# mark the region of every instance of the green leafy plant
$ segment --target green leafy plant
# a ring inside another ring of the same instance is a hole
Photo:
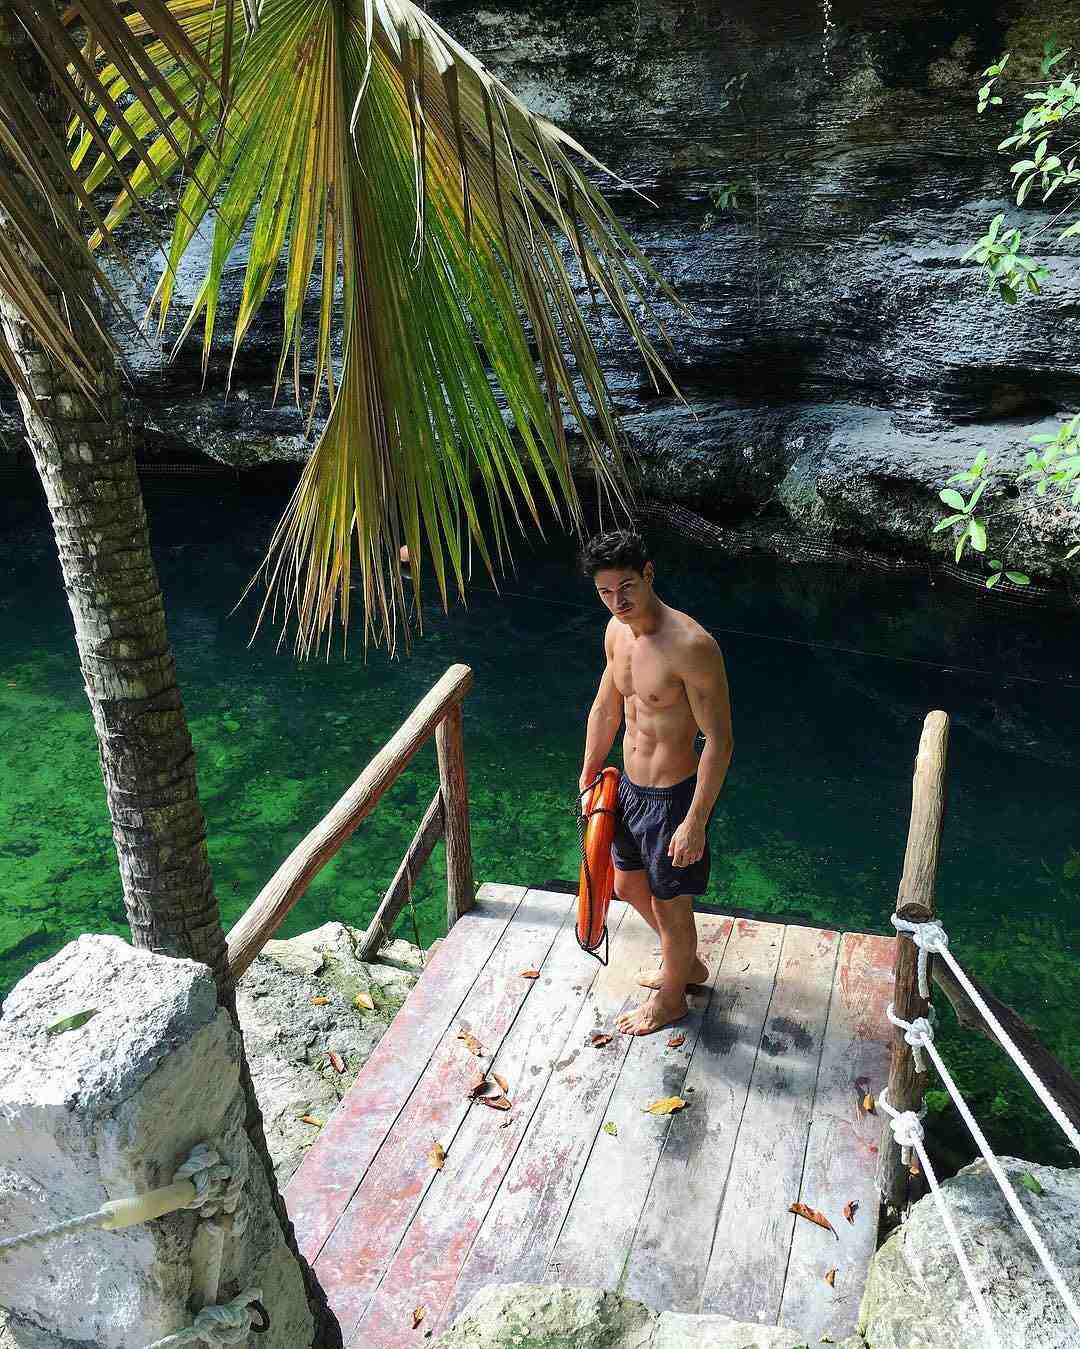
[[[713,207],[702,220],[701,228],[703,232],[714,225],[719,214],[730,211],[734,212],[742,208],[752,205],[755,197],[754,186],[750,179],[744,177],[719,183],[712,187],[708,194]]]
[[[977,260],[985,269],[989,276],[988,294],[996,290],[1005,303],[1016,304],[1019,295],[1025,288],[1035,294],[1041,293],[1041,284],[1049,277],[1049,271],[1033,259],[1020,253],[1022,239],[1018,228],[1002,231],[1006,216],[1001,212],[992,221],[987,233],[962,255],[962,261]]]

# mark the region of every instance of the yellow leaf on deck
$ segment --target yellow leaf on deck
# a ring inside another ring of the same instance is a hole
[[[865,1112],[869,1114],[874,1114],[876,1106],[875,1098],[872,1094],[868,1093],[863,1097],[862,1107]]]
[[[613,1137],[618,1137],[618,1131],[617,1124],[613,1121],[608,1121],[603,1126],[603,1132]]]
[[[481,1043],[476,1036],[469,1032],[463,1031],[459,1031],[457,1038],[465,1043],[465,1045],[469,1052],[478,1057],[483,1057],[485,1052]]]
[[[425,1318],[426,1310],[423,1306],[419,1306],[413,1309],[412,1316],[412,1329],[418,1328]]]
[[[441,1143],[435,1141],[428,1155],[428,1160],[434,1169],[441,1170],[443,1169],[447,1154]]]
[[[835,1287],[835,1282],[838,1269],[834,1268],[828,1271],[825,1275],[825,1282],[831,1287]]]
[[[327,1005],[330,1003],[330,999],[324,996],[315,996],[310,999],[311,1005],[320,1006]]]
[[[684,1044],[686,1037],[684,1033],[676,1033],[671,1036],[667,1042],[667,1047],[677,1048]]]
[[[838,1234],[828,1218],[823,1214],[801,1202],[789,1205],[789,1212],[802,1217],[824,1229],[830,1232],[839,1240]]]
[[[504,1094],[508,1094],[509,1090],[509,1085],[506,1079],[499,1074],[493,1072],[492,1076],[499,1086]]]
[[[539,979],[540,975],[540,970],[530,969],[521,972],[521,977],[531,980]]]
[[[375,1005],[369,993],[362,991],[356,995],[354,1002],[357,1008],[364,1010],[375,1010]]]
[[[686,1107],[687,1103],[682,1097],[672,1096],[654,1102],[645,1108],[645,1112],[657,1115],[669,1115]]]

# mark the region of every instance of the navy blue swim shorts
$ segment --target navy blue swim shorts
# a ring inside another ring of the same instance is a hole
[[[703,856],[688,867],[675,867],[667,852],[673,833],[686,817],[693,798],[697,779],[695,775],[671,787],[649,787],[636,785],[623,772],[620,777],[616,826],[612,849],[614,867],[624,871],[645,870],[652,895],[659,900],[668,900],[680,895],[700,895],[706,892],[710,871],[710,859],[707,839]]]

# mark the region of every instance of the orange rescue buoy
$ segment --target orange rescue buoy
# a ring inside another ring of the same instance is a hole
[[[586,952],[595,953],[606,938],[606,924],[608,909],[613,895],[614,879],[611,849],[615,831],[619,771],[613,767],[605,767],[595,782],[582,814],[582,862],[579,879],[578,913],[576,930],[578,943]]]

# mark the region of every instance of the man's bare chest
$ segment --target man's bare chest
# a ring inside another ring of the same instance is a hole
[[[625,699],[635,699],[639,704],[658,710],[685,701],[685,686],[669,657],[653,643],[647,643],[640,638],[632,642],[620,643],[615,652],[615,681],[618,689]]]

